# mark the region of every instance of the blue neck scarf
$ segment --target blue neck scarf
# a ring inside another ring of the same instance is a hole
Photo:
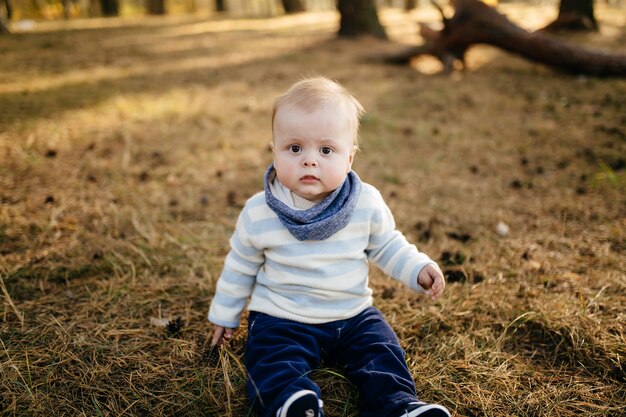
[[[265,174],[265,200],[268,205],[278,216],[281,222],[295,238],[301,241],[306,240],[322,240],[326,239],[345,227],[349,222],[361,191],[361,180],[354,171],[349,172],[344,183],[325,198],[310,209],[302,210],[293,210],[273,195],[269,185],[275,177],[275,170],[272,163]]]

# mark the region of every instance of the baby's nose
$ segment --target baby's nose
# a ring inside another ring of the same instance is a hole
[[[317,166],[317,161],[313,155],[305,155],[303,160],[304,166],[308,166],[306,167],[313,166]]]

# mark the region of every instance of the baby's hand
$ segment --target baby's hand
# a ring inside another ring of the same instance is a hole
[[[431,297],[434,300],[440,297],[444,290],[445,286],[445,280],[441,271],[437,266],[430,264],[423,268],[420,273],[418,277],[418,284],[424,288]]]
[[[211,347],[215,346],[219,344],[228,343],[231,339],[233,335],[233,329],[229,328],[225,328],[221,326],[215,325],[214,328],[211,343]]]

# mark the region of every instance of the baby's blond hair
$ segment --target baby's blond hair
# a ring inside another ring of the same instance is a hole
[[[358,147],[358,138],[359,122],[365,111],[361,103],[342,86],[337,82],[322,76],[306,78],[299,81],[294,84],[283,94],[278,97],[274,103],[272,115],[272,130],[273,132],[276,114],[279,108],[290,105],[297,107],[306,111],[310,111],[328,104],[339,106],[345,110],[349,118],[348,122],[353,134],[354,145]]]

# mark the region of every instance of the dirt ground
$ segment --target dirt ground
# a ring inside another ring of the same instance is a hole
[[[228,349],[208,351],[206,315],[240,207],[248,197],[261,189],[263,173],[270,162],[270,109],[274,98],[302,75],[323,74],[342,82],[366,107],[355,169],[363,180],[379,187],[395,215],[398,228],[423,251],[440,262],[449,279],[445,295],[436,303],[417,295],[374,269],[370,275],[376,302],[401,338],[421,399],[443,403],[458,416],[614,416],[626,414],[626,80],[565,75],[486,46],[471,49],[466,72],[438,76],[439,63],[426,57],[402,68],[373,62],[372,55],[418,41],[415,21],[437,22],[436,10],[424,7],[410,14],[385,9],[381,17],[393,42],[336,40],[337,16],[328,12],[267,19],[185,16],[38,23],[35,30],[0,38],[0,362],[0,414],[26,416],[73,415],[249,416],[242,359],[246,331],[240,330]],[[582,45],[626,54],[626,10],[598,5],[599,33],[560,36]],[[325,367],[314,374],[323,389],[327,417],[357,416],[358,395],[335,368]],[[556,16],[555,7],[506,4],[499,9],[527,30],[537,29]]]

